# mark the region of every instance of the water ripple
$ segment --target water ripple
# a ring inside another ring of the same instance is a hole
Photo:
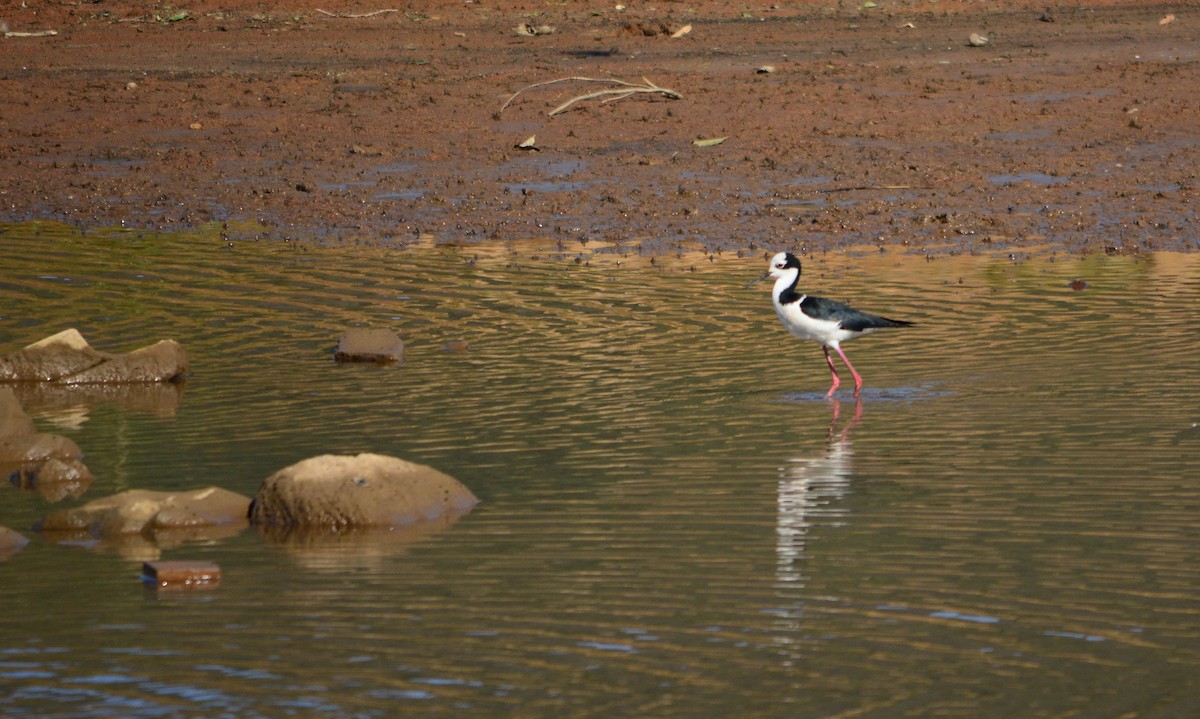
[[[6,716],[394,716],[398,704],[432,716],[694,716],[696,711],[733,716],[976,716],[1152,715],[1171,697],[1196,704],[1192,678],[1200,664],[1196,514],[1200,506],[1193,300],[1200,296],[1200,263],[1190,256],[1058,258],[1021,264],[1002,257],[922,258],[869,252],[804,258],[809,290],[918,324],[847,345],[867,384],[862,398],[825,399],[828,375],[818,347],[797,342],[778,327],[765,290],[743,286],[762,271],[760,258],[638,260],[595,253],[584,263],[523,247],[501,249],[229,243],[217,234],[89,233],[46,225],[3,227],[0,339],[9,348],[75,325],[99,348],[121,351],[167,336],[185,343],[194,371],[180,395],[20,391],[40,427],[78,441],[97,480],[88,498],[126,489],[219,485],[251,495],[268,473],[313,453],[379,451],[431,464],[464,480],[484,501],[451,527],[279,545],[253,532],[164,551],[221,563],[225,579],[215,593],[175,596],[143,593],[134,557],[37,541],[0,566],[0,604],[31,608],[5,627],[0,653]],[[334,365],[331,348],[350,326],[392,327],[406,339],[406,360],[392,367]],[[40,498],[8,488],[0,505],[0,524],[24,529],[49,507]],[[444,351],[448,340],[467,340],[469,352]]]

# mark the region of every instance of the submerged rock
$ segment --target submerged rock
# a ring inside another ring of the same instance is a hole
[[[25,412],[10,388],[0,387],[0,475],[16,486],[28,489],[36,489],[48,501],[57,501],[69,496],[77,496],[83,493],[93,480],[93,475],[82,462],[82,452],[76,443],[66,437],[38,432],[32,420]]]
[[[396,527],[463,514],[479,501],[472,492],[454,478],[430,467],[383,455],[360,454],[356,456],[324,455],[310,458],[280,470],[267,478],[254,499],[250,513],[251,523],[265,527],[340,530],[371,527]]]
[[[188,371],[188,361],[182,347],[174,340],[165,340],[123,355],[117,355],[98,351],[91,347],[77,330],[69,329],[39,341],[13,353],[0,357],[0,382],[49,382],[67,384],[124,383],[162,382],[179,379]]]
[[[93,501],[76,508],[64,510],[48,515],[36,528],[47,535],[66,535],[70,538],[118,539],[127,535],[142,535],[156,537],[159,533],[245,526],[250,498],[224,489],[210,487],[203,489],[178,492],[142,490],[131,490]]]
[[[340,338],[335,353],[335,359],[339,362],[364,362],[387,363],[397,362],[403,359],[404,345],[402,340],[394,331],[387,329],[352,328],[345,331]]]

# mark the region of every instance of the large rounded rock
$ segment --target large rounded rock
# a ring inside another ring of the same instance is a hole
[[[396,527],[465,513],[479,501],[469,490],[455,479],[431,467],[379,454],[362,454],[355,456],[323,455],[307,459],[278,471],[266,479],[251,505],[250,519],[253,524],[269,527],[338,530],[351,528]]]

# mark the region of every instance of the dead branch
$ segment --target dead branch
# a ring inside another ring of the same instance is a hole
[[[657,85],[643,77],[643,84],[632,83],[612,78],[596,78],[573,76],[535,83],[519,90],[507,99],[497,112],[497,116],[505,109],[523,92],[536,88],[562,82],[590,82],[615,84],[621,87],[596,91],[575,97],[565,102],[548,112],[549,117],[563,112],[575,103],[595,98],[609,96],[604,103],[617,101],[638,93],[659,93],[670,99],[681,99],[680,93]]]
[[[7,38],[32,38],[56,36],[59,32],[52,30],[32,31],[4,31],[3,36]]]
[[[915,189],[911,185],[879,185],[877,186],[853,186],[819,189],[818,192],[823,193],[833,193],[859,191],[892,190]]]
[[[334,18],[349,19],[359,19],[387,13],[394,13],[399,11],[396,9],[384,9],[358,14],[336,14],[319,8],[315,11]]]

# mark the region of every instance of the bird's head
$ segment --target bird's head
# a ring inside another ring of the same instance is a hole
[[[801,273],[801,264],[798,258],[791,252],[779,252],[772,257],[767,271],[760,277],[749,284],[750,286],[770,277],[777,280],[785,277],[793,279]]]

